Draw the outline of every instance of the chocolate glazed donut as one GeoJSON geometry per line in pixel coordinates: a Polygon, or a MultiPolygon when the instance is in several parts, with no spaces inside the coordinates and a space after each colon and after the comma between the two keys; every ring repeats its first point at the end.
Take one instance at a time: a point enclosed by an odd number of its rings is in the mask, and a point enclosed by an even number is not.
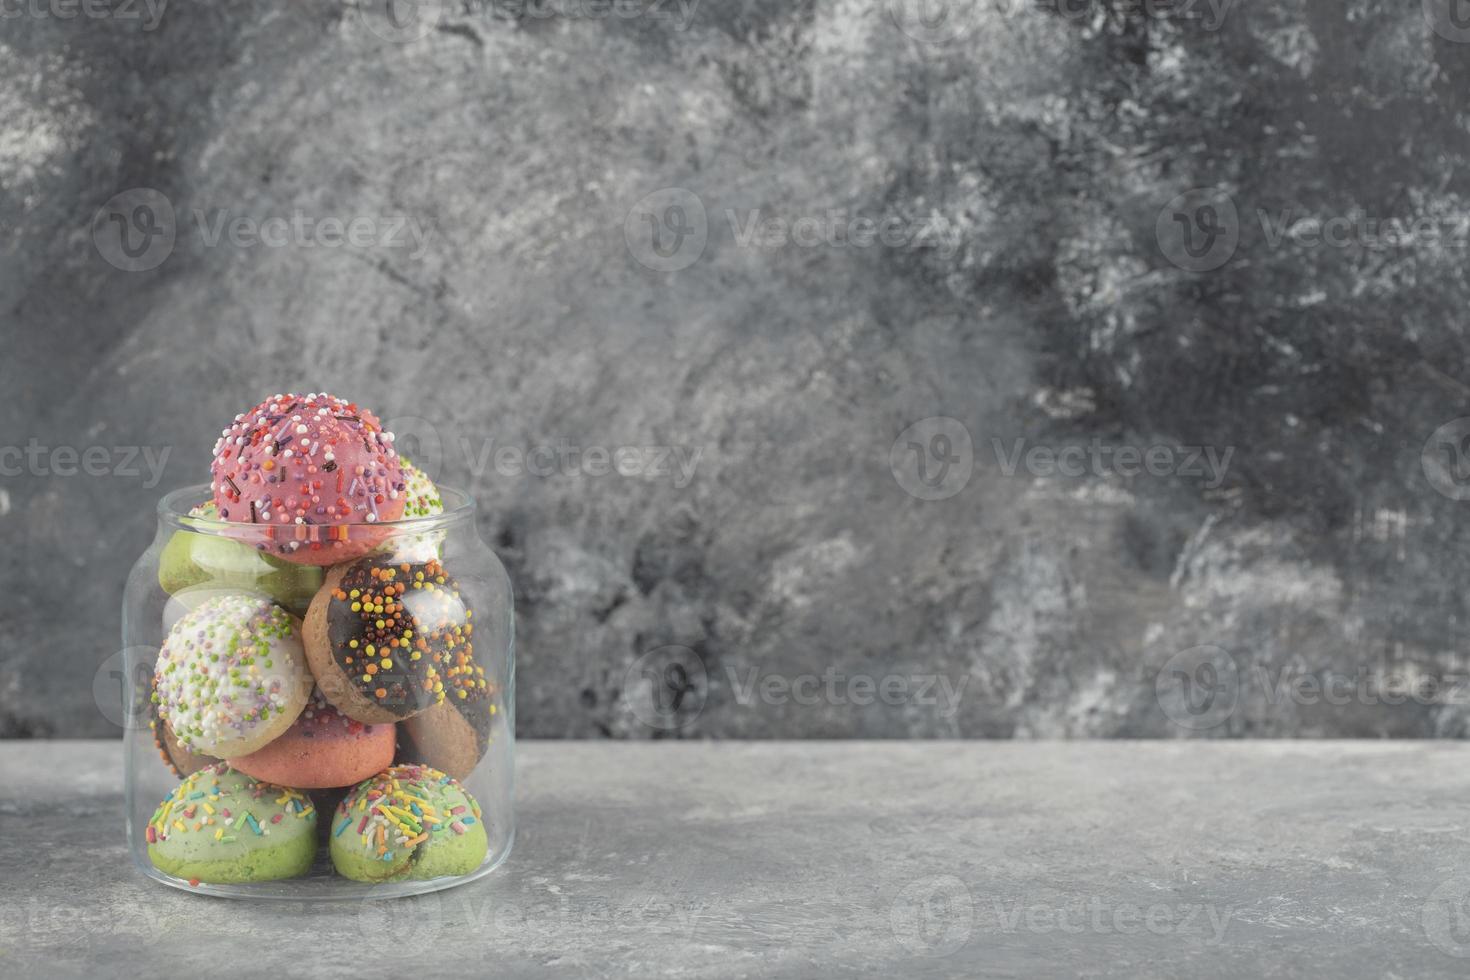
{"type": "Polygon", "coordinates": [[[303,634],[308,663],[324,696],[342,713],[362,723],[379,724],[405,720],[442,704],[472,659],[472,613],[460,599],[459,588],[436,559],[421,563],[399,562],[381,554],[331,568],[304,621],[303,634]]]}

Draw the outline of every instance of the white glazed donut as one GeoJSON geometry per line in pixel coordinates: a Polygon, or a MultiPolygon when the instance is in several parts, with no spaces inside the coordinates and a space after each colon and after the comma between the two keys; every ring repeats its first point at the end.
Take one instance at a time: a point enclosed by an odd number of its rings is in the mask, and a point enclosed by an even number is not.
{"type": "Polygon", "coordinates": [[[306,662],[298,623],[282,607],[259,595],[238,593],[213,596],[174,624],[160,652],[155,670],[157,710],[184,748],[223,759],[251,753],[269,743],[291,726],[308,701],[313,683],[306,662]]]}

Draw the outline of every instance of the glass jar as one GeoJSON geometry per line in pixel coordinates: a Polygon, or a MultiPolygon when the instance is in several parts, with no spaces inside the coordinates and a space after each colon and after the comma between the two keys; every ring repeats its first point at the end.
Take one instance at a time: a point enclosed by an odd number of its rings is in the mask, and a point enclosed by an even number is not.
{"type": "Polygon", "coordinates": [[[133,858],[145,874],[168,885],[224,897],[318,899],[401,896],[433,891],[482,877],[506,858],[514,837],[512,805],[514,706],[513,595],[505,568],[477,534],[474,501],[465,493],[440,486],[443,514],[372,524],[317,526],[228,523],[212,518],[207,485],[172,492],[159,503],[157,537],[132,569],[123,601],[123,641],[127,834],[133,858]]]}

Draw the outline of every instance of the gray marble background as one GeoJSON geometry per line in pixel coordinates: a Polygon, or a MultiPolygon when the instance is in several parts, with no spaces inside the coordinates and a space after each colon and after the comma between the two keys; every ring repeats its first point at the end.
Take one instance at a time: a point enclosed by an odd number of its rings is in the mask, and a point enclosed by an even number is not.
{"type": "Polygon", "coordinates": [[[123,579],[154,533],[153,503],[164,490],[205,480],[212,439],[231,417],[276,390],[330,390],[373,406],[444,482],[471,488],[519,593],[519,731],[543,737],[1459,736],[1467,726],[1467,449],[1470,204],[1470,18],[1435,0],[1136,1],[576,0],[371,4],[28,0],[0,17],[0,391],[0,736],[115,735],[91,695],[95,669],[117,648],[123,579]]]}

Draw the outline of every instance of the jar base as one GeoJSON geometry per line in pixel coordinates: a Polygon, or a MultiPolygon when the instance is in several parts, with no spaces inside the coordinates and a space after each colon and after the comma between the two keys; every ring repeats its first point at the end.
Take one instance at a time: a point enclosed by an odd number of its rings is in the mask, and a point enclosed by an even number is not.
{"type": "Polygon", "coordinates": [[[300,877],[261,882],[222,884],[203,882],[196,884],[164,873],[145,860],[135,862],[144,875],[159,883],[193,894],[225,899],[250,900],[305,901],[318,903],[403,898],[445,890],[484,878],[501,866],[511,853],[514,843],[513,829],[502,849],[488,858],[481,866],[466,874],[421,880],[396,881],[373,884],[353,881],[335,873],[329,857],[321,854],[309,873],[300,877]]]}

